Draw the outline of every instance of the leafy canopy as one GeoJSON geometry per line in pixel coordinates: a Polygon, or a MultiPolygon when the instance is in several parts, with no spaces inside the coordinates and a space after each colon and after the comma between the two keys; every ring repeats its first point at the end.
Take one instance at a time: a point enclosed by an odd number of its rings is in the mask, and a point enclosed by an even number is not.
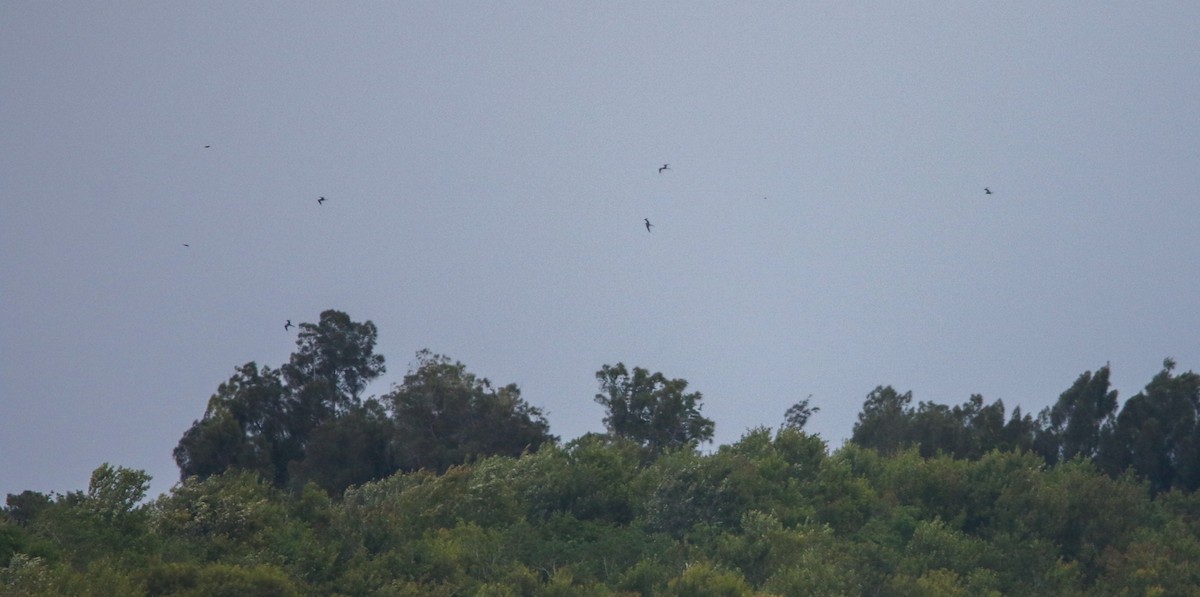
{"type": "Polygon", "coordinates": [[[651,373],[645,369],[636,366],[631,373],[622,362],[614,366],[605,365],[596,374],[602,393],[595,395],[595,401],[605,407],[607,413],[603,421],[610,435],[632,440],[654,453],[691,444],[711,441],[715,426],[714,422],[700,415],[702,396],[699,392],[686,392],[688,382],[682,379],[668,379],[661,373],[651,373]]]}

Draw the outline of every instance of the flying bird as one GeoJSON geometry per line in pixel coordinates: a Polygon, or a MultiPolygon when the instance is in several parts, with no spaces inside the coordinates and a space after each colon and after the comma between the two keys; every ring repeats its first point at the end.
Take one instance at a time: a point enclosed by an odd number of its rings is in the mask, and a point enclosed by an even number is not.
{"type": "Polygon", "coordinates": [[[665,164],[657,170],[660,173],[665,170],[669,169],[669,164],[665,164]]]}
{"type": "Polygon", "coordinates": [[[292,327],[294,327],[289,318],[286,322],[284,327],[285,331],[289,330],[292,327]]]}
{"type": "Polygon", "coordinates": [[[326,200],[324,196],[320,197],[319,197],[317,201],[319,205],[324,203],[323,202],[326,200]]]}
{"type": "Polygon", "coordinates": [[[994,193],[990,190],[990,188],[985,187],[985,194],[987,194],[989,195],[994,193]]]}
{"type": "Polygon", "coordinates": [[[212,147],[209,145],[205,145],[204,148],[207,148],[205,149],[212,147]]]}
{"type": "Polygon", "coordinates": [[[183,243],[182,246],[186,247],[190,247],[190,245],[186,243],[183,243]]]}
{"type": "Polygon", "coordinates": [[[654,225],[649,222],[648,218],[644,218],[645,226],[648,232],[651,232],[651,227],[654,225]]]}

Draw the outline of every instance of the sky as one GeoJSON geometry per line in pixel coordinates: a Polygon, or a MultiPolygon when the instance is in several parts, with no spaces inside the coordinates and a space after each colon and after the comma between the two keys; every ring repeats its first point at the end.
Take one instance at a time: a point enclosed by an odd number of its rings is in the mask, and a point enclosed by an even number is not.
{"type": "Polygon", "coordinates": [[[288,2],[0,2],[0,493],[85,490],[91,470],[105,462],[153,474],[152,496],[179,481],[171,451],[221,383],[248,360],[277,368],[296,347],[283,322],[315,322],[326,308],[374,322],[389,371],[365,392],[382,396],[401,380],[421,348],[446,355],[498,384],[516,383],[564,441],[603,428],[595,371],[617,361],[688,380],[717,426],[713,446],[732,443],[753,427],[779,425],[788,407],[807,396],[819,410],[806,427],[838,448],[849,436],[866,394],[881,384],[912,392],[915,400],[960,405],[974,393],[1036,415],[1082,374],[1108,364],[1122,401],[1137,393],[1171,356],[1182,370],[1199,369],[1200,223],[1200,2],[633,2],[288,2]]]}

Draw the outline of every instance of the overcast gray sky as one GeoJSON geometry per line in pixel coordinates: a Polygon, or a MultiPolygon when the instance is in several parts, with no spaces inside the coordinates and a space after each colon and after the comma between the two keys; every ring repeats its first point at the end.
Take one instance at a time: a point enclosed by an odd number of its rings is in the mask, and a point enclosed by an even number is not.
{"type": "Polygon", "coordinates": [[[4,2],[0,12],[0,493],[85,489],[90,471],[103,462],[147,470],[161,493],[179,477],[170,452],[219,384],[247,360],[278,367],[296,346],[284,320],[315,322],[330,307],[376,323],[389,372],[367,392],[386,393],[423,347],[450,356],[497,383],[517,383],[564,440],[603,428],[594,371],[619,361],[688,380],[717,426],[717,444],[731,443],[753,426],[779,424],[787,407],[810,394],[820,411],[808,425],[837,448],[849,434],[866,393],[888,383],[918,399],[958,405],[974,393],[1037,414],[1082,373],[1110,362],[1123,401],[1141,388],[1170,356],[1185,370],[1200,368],[1197,266],[1200,262],[1200,2],[833,2],[769,3],[655,2],[195,3],[4,2]]]}

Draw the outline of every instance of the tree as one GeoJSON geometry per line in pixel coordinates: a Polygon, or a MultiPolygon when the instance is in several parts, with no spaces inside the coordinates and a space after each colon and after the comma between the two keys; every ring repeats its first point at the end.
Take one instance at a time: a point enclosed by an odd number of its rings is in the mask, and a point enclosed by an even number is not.
{"type": "Polygon", "coordinates": [[[111,522],[121,519],[135,510],[149,488],[151,477],[143,471],[118,466],[115,468],[105,463],[93,471],[87,493],[88,502],[92,510],[101,517],[111,522]]]}
{"type": "Polygon", "coordinates": [[[928,458],[940,453],[962,457],[966,457],[970,440],[962,416],[961,408],[923,401],[906,416],[907,424],[903,425],[901,439],[892,446],[883,444],[876,448],[888,454],[893,449],[908,445],[916,445],[921,456],[928,458]]]}
{"type": "Polygon", "coordinates": [[[821,409],[810,405],[811,394],[810,396],[792,405],[785,413],[785,419],[782,428],[798,431],[802,431],[810,417],[821,409]]]}
{"type": "Polygon", "coordinates": [[[1090,459],[1095,457],[1099,448],[1101,433],[1105,426],[1112,423],[1118,404],[1117,390],[1110,390],[1109,376],[1110,370],[1107,365],[1098,369],[1094,375],[1089,371],[1079,376],[1072,386],[1061,394],[1054,406],[1043,410],[1039,417],[1039,430],[1036,438],[1037,448],[1050,465],[1079,457],[1090,459]]]}
{"type": "Polygon", "coordinates": [[[389,455],[389,444],[393,435],[393,425],[383,405],[375,399],[366,399],[362,404],[351,407],[339,416],[325,421],[312,430],[308,438],[304,459],[290,463],[289,482],[293,488],[299,488],[311,481],[331,495],[341,495],[347,487],[386,477],[397,470],[389,455]]]}
{"type": "Polygon", "coordinates": [[[926,435],[929,429],[936,427],[923,416],[928,409],[925,402],[919,406],[911,427],[912,433],[919,437],[920,451],[923,456],[929,457],[939,452],[959,458],[976,459],[993,450],[1011,450],[1021,445],[1020,428],[1022,421],[1018,412],[1014,411],[1014,418],[1006,425],[1004,418],[1005,409],[1002,401],[998,400],[990,404],[985,404],[982,395],[974,394],[962,405],[951,408],[939,407],[945,416],[943,435],[933,439],[926,435]]]}
{"type": "Polygon", "coordinates": [[[639,472],[640,450],[633,442],[600,434],[589,433],[569,442],[565,446],[544,448],[536,454],[519,460],[519,474],[512,476],[527,504],[530,519],[542,520],[565,513],[579,520],[598,520],[623,526],[632,521],[636,511],[632,487],[639,472]]]}
{"type": "Polygon", "coordinates": [[[951,406],[921,401],[914,410],[911,406],[911,392],[900,394],[890,387],[879,386],[868,395],[853,431],[851,442],[890,455],[910,446],[917,447],[921,456],[927,458],[940,454],[967,459],[977,459],[993,450],[1029,449],[1033,444],[1034,423],[1031,417],[1021,415],[1019,408],[1015,409],[1010,420],[1005,424],[1005,407],[1001,400],[986,405],[981,395],[973,394],[963,405],[951,406]]]}
{"type": "Polygon", "coordinates": [[[1035,420],[1028,414],[1023,415],[1019,406],[1015,407],[1009,420],[1004,426],[998,448],[1005,451],[1030,451],[1034,449],[1036,433],[1038,428],[1035,420]]]}
{"type": "Polygon", "coordinates": [[[604,406],[607,412],[604,422],[609,433],[614,436],[631,439],[656,455],[664,450],[701,442],[709,442],[713,436],[715,423],[700,415],[702,396],[699,392],[686,393],[687,381],[682,379],[669,380],[661,373],[650,374],[648,370],[635,367],[631,375],[622,362],[614,366],[604,365],[596,375],[603,393],[595,395],[595,401],[604,406]]]}
{"type": "Polygon", "coordinates": [[[267,552],[275,539],[287,540],[287,513],[282,503],[281,494],[257,474],[247,471],[230,471],[203,479],[194,477],[186,479],[151,504],[155,534],[164,541],[169,551],[177,550],[203,560],[249,561],[253,555],[267,552]]]}
{"type": "Polygon", "coordinates": [[[52,496],[30,490],[26,490],[18,494],[7,494],[5,516],[9,522],[18,525],[27,525],[37,518],[38,514],[53,504],[52,496]]]}
{"type": "Polygon", "coordinates": [[[1175,361],[1164,359],[1163,368],[1142,391],[1126,402],[1112,426],[1106,429],[1101,439],[1100,465],[1112,475],[1118,475],[1128,469],[1147,481],[1155,493],[1177,488],[1191,491],[1200,488],[1200,375],[1190,371],[1173,376],[1175,361]]]}
{"type": "MultiPolygon", "coordinates": [[[[255,471],[280,488],[288,485],[292,468],[303,470],[305,478],[331,490],[344,487],[347,482],[363,482],[363,467],[357,462],[344,469],[326,464],[296,465],[306,459],[312,439],[317,438],[320,456],[329,461],[332,447],[330,442],[353,436],[369,427],[376,436],[376,420],[365,415],[359,395],[367,384],[385,371],[383,355],[373,354],[377,330],[372,322],[356,323],[345,313],[330,309],[321,314],[319,324],[301,323],[296,351],[281,369],[259,368],[253,361],[244,365],[212,395],[203,418],[194,422],[173,451],[183,479],[193,475],[205,478],[233,468],[255,471]]],[[[370,457],[366,445],[356,452],[349,445],[332,450],[345,457],[370,457]]],[[[365,468],[374,471],[381,470],[378,457],[365,468]]],[[[377,438],[366,443],[379,445],[377,438]]],[[[379,407],[368,408],[373,414],[379,407]]]]}
{"type": "Polygon", "coordinates": [[[47,553],[64,559],[80,570],[94,560],[119,554],[123,557],[144,553],[148,546],[148,510],[140,504],[149,486],[150,476],[143,471],[112,466],[106,463],[93,470],[87,491],[72,491],[65,494],[54,493],[49,497],[39,493],[26,491],[17,496],[8,495],[9,513],[14,520],[20,520],[22,529],[27,531],[35,554],[47,553]]]}
{"type": "Polygon", "coordinates": [[[384,356],[373,353],[377,334],[376,326],[370,321],[354,323],[346,313],[334,309],[321,312],[318,324],[300,323],[297,342],[298,350],[292,354],[289,363],[281,368],[283,376],[289,387],[296,391],[315,382],[322,382],[335,392],[328,407],[337,410],[346,408],[358,399],[366,385],[386,371],[384,356]]]}
{"type": "Polygon", "coordinates": [[[203,478],[234,468],[255,471],[279,485],[286,483],[288,462],[302,455],[287,394],[278,370],[265,367],[259,369],[253,361],[240,367],[228,381],[222,384],[210,399],[204,417],[193,423],[173,452],[183,480],[193,475],[203,478]]]}
{"type": "Polygon", "coordinates": [[[852,430],[851,442],[864,447],[875,449],[884,454],[891,454],[912,443],[910,429],[913,412],[910,406],[912,399],[912,391],[901,394],[890,386],[879,386],[867,395],[857,421],[852,430]]]}
{"type": "Polygon", "coordinates": [[[494,455],[518,456],[525,451],[536,451],[541,444],[556,441],[540,409],[531,406],[521,398],[519,388],[514,384],[495,389],[486,378],[479,378],[468,372],[463,364],[424,349],[417,354],[418,368],[406,375],[402,385],[383,397],[393,416],[395,428],[391,446],[393,458],[401,471],[425,469],[438,472],[478,457],[494,455]]]}

